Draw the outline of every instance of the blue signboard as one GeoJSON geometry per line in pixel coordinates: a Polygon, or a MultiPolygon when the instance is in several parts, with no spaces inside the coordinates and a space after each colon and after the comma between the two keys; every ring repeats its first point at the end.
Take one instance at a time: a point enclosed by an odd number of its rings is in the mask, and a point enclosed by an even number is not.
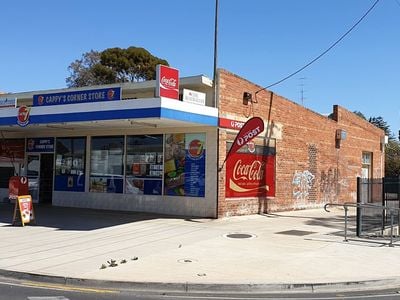
{"type": "Polygon", "coordinates": [[[46,138],[28,138],[27,141],[26,148],[26,152],[54,152],[54,139],[53,137],[50,137],[46,138]]]}
{"type": "Polygon", "coordinates": [[[96,89],[79,91],[67,92],[33,95],[33,106],[48,106],[55,105],[76,104],[94,102],[121,100],[121,87],[113,88],[96,89]]]}

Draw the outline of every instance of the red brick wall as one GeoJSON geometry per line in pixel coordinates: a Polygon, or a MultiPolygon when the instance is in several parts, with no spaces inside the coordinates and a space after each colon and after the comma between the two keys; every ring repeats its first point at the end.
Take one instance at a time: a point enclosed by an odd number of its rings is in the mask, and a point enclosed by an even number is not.
{"type": "MultiPolygon", "coordinates": [[[[334,106],[332,119],[314,112],[300,105],[268,91],[262,91],[255,95],[260,87],[250,82],[224,70],[219,70],[218,91],[219,111],[220,117],[244,121],[253,116],[263,117],[264,122],[271,121],[280,125],[283,133],[276,140],[276,166],[275,170],[276,182],[276,192],[275,197],[266,199],[262,198],[225,198],[225,167],[219,173],[219,184],[218,217],[239,215],[317,207],[329,202],[340,203],[356,200],[356,178],[361,175],[361,160],[363,151],[373,153],[372,177],[383,177],[384,155],[380,145],[384,132],[351,112],[339,106],[334,106]],[[345,130],[348,137],[340,142],[340,148],[337,148],[335,136],[337,129],[345,130]],[[243,92],[251,92],[253,99],[253,103],[243,104],[243,92]],[[300,184],[306,182],[308,177],[308,184],[300,184]]],[[[219,162],[220,168],[225,158],[227,134],[227,130],[221,127],[219,137],[219,162]]]]}

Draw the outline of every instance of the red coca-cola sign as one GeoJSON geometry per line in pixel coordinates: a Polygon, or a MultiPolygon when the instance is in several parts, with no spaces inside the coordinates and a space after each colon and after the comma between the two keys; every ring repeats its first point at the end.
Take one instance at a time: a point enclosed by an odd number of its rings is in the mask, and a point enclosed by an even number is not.
{"type": "Polygon", "coordinates": [[[232,153],[228,160],[226,162],[226,197],[271,197],[275,196],[275,155],[262,155],[243,153],[232,153]]]}
{"type": "Polygon", "coordinates": [[[162,65],[157,65],[156,72],[156,97],[165,97],[179,100],[179,70],[169,67],[162,65]]]}

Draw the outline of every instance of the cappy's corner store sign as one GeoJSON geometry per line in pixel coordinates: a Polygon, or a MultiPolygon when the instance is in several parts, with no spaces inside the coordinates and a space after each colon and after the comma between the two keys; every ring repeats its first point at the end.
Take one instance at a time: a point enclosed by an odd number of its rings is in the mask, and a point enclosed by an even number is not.
{"type": "Polygon", "coordinates": [[[43,94],[38,94],[33,96],[33,106],[44,106],[57,105],[74,104],[94,102],[109,101],[121,100],[121,90],[120,86],[115,88],[111,88],[97,89],[78,91],[66,92],[43,94]]]}

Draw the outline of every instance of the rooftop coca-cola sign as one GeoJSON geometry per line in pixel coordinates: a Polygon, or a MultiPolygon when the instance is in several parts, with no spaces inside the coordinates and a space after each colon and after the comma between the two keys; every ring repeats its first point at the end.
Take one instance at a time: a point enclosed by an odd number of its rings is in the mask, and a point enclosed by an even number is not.
{"type": "Polygon", "coordinates": [[[156,72],[156,97],[165,97],[175,99],[179,99],[179,70],[167,66],[161,65],[157,65],[156,72]]]}

